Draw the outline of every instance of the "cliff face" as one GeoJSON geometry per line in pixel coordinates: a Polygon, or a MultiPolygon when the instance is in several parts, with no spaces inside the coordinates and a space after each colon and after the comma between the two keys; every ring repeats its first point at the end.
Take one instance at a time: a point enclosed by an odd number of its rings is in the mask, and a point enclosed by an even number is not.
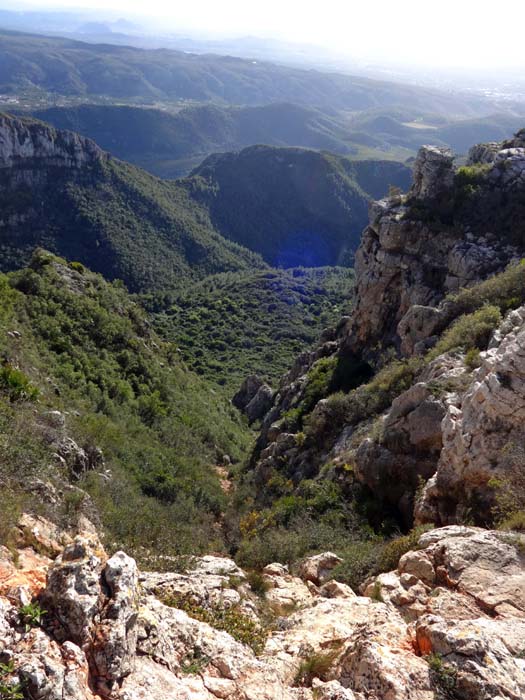
{"type": "Polygon", "coordinates": [[[421,149],[414,167],[414,183],[407,196],[374,203],[371,208],[369,225],[365,230],[356,257],[356,285],[355,308],[347,339],[347,346],[354,351],[369,354],[375,345],[393,343],[406,355],[413,350],[408,341],[401,345],[410,330],[410,318],[434,318],[434,313],[429,307],[435,307],[445,295],[471,285],[501,270],[522,251],[525,243],[522,220],[514,222],[507,220],[525,203],[525,152],[523,136],[519,135],[509,143],[473,147],[469,155],[469,166],[459,171],[455,168],[452,153],[428,146],[421,149]],[[427,309],[413,309],[422,306],[427,309]]]}
{"type": "Polygon", "coordinates": [[[31,170],[35,169],[42,170],[49,168],[60,167],[78,169],[96,162],[105,157],[104,152],[92,141],[73,132],[65,131],[59,131],[45,124],[29,119],[14,118],[4,114],[0,114],[0,170],[10,169],[12,171],[31,170]]]}
{"type": "Polygon", "coordinates": [[[351,317],[343,320],[337,329],[326,331],[317,349],[301,356],[276,393],[273,406],[263,420],[261,434],[252,461],[255,481],[264,495],[266,482],[282,471],[296,484],[318,475],[344,483],[357,479],[383,511],[391,513],[407,528],[415,521],[445,524],[472,520],[483,525],[492,522],[498,489],[515,479],[517,455],[525,438],[521,418],[524,407],[521,360],[525,287],[525,269],[518,263],[525,250],[525,143],[523,131],[509,142],[476,146],[471,150],[467,167],[455,168],[451,152],[429,147],[422,148],[415,165],[414,183],[409,193],[374,203],[356,258],[355,308],[351,317]],[[319,387],[320,370],[329,366],[331,373],[312,403],[313,386],[319,387]]]}

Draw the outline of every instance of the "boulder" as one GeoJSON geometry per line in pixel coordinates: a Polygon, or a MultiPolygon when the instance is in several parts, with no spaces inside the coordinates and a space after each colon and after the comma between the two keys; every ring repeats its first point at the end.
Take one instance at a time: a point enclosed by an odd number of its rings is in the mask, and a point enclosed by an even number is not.
{"type": "Polygon", "coordinates": [[[320,554],[309,557],[303,560],[299,565],[298,574],[303,581],[310,581],[316,585],[321,585],[326,581],[331,572],[338,564],[342,563],[342,559],[332,552],[325,552],[320,554]]]}
{"type": "Polygon", "coordinates": [[[273,392],[270,386],[266,384],[262,384],[259,388],[254,396],[245,407],[244,411],[248,419],[249,423],[262,419],[270,409],[273,403],[273,392]]]}
{"type": "Polygon", "coordinates": [[[232,400],[233,405],[240,410],[243,411],[264,384],[263,380],[256,375],[250,375],[245,378],[240,388],[233,397],[232,400]]]}

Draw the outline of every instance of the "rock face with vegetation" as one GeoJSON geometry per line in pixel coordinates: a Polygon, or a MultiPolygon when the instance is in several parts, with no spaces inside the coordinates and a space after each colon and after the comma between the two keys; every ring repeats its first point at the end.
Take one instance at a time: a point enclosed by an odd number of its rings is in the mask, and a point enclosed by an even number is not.
{"type": "Polygon", "coordinates": [[[424,146],[416,161],[413,187],[407,195],[396,194],[371,206],[370,222],[357,253],[354,312],[335,329],[326,331],[315,351],[301,356],[275,392],[274,404],[266,416],[245,480],[257,486],[256,512],[259,524],[275,532],[275,521],[299,534],[296,508],[315,501],[304,500],[306,482],[332,491],[332,508],[339,502],[343,519],[348,519],[348,502],[357,508],[350,520],[364,516],[376,528],[390,527],[393,522],[406,529],[415,522],[445,525],[466,522],[487,526],[495,522],[519,525],[523,519],[523,478],[519,467],[524,437],[521,416],[525,405],[521,390],[525,269],[520,259],[525,249],[525,231],[521,215],[525,202],[525,186],[521,184],[523,132],[509,142],[472,148],[469,165],[456,169],[450,152],[424,146]],[[481,217],[495,201],[493,212],[481,217]]]}

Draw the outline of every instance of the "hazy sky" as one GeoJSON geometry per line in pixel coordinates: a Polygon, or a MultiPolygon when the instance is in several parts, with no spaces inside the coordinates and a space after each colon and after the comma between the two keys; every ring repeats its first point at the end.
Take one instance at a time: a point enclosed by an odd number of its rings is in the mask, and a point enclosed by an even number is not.
{"type": "MultiPolygon", "coordinates": [[[[315,0],[200,0],[143,0],[58,0],[54,6],[115,8],[127,17],[130,13],[145,14],[145,7],[151,16],[168,18],[175,28],[234,35],[253,34],[314,43],[357,56],[410,60],[416,64],[471,67],[525,66],[523,31],[525,27],[525,0],[397,0],[315,0]]],[[[31,0],[32,5],[49,6],[49,0],[31,0]]]]}

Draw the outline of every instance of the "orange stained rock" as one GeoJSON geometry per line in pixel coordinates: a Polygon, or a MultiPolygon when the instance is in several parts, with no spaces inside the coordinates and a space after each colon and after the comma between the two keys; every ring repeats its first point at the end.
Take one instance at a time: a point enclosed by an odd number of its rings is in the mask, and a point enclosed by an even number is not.
{"type": "Polygon", "coordinates": [[[36,553],[30,548],[19,551],[16,566],[12,560],[0,559],[0,595],[8,596],[10,591],[20,586],[27,587],[33,596],[38,595],[46,585],[46,580],[47,570],[51,562],[49,558],[36,553]]]}

